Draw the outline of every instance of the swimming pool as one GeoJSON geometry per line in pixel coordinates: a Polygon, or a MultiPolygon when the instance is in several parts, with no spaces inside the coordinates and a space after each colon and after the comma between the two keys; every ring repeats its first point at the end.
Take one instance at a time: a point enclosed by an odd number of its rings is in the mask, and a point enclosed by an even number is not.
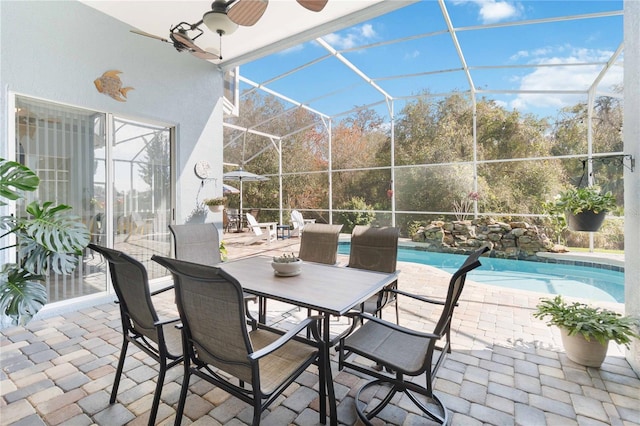
{"type": "MultiPolygon", "coordinates": [[[[468,278],[476,282],[510,288],[553,294],[560,294],[572,297],[579,297],[599,301],[624,303],[624,272],[567,264],[559,264],[483,257],[481,260],[482,266],[468,274],[468,278]]],[[[467,256],[417,250],[410,247],[398,247],[398,260],[417,263],[432,266],[451,273],[455,272],[467,256]]],[[[343,254],[349,254],[349,243],[340,243],[338,253],[343,254]]]]}

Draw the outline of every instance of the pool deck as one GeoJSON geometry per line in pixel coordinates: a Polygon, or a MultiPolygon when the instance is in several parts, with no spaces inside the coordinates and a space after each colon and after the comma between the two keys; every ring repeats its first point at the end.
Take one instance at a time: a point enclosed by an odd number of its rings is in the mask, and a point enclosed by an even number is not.
{"type": "Polygon", "coordinates": [[[574,252],[559,253],[541,252],[536,254],[540,257],[549,258],[565,261],[591,263],[615,266],[619,268],[624,268],[624,254],[619,254],[595,252],[574,252]]]}
{"type": "MultiPolygon", "coordinates": [[[[628,426],[640,424],[640,379],[624,358],[624,347],[611,344],[602,368],[587,368],[574,363],[565,356],[557,330],[531,316],[542,294],[479,284],[468,281],[455,314],[452,329],[452,351],[439,372],[434,388],[449,409],[452,425],[613,425],[628,426]]],[[[77,310],[34,321],[26,326],[2,330],[0,337],[0,425],[143,425],[147,422],[158,366],[144,353],[130,348],[117,404],[109,405],[108,401],[121,342],[119,310],[111,299],[97,306],[77,310]]],[[[182,425],[241,425],[250,422],[252,410],[248,405],[202,381],[191,385],[182,425]]],[[[317,368],[311,367],[263,416],[262,425],[316,425],[318,420],[317,368]]],[[[435,297],[444,297],[450,274],[428,266],[399,262],[399,285],[401,289],[435,297]]],[[[347,370],[338,372],[335,358],[332,363],[338,405],[338,418],[341,425],[359,425],[354,412],[354,393],[364,382],[363,378],[347,370]]],[[[300,239],[279,240],[271,244],[243,245],[250,236],[246,234],[225,234],[230,260],[256,254],[273,255],[298,251],[300,239]]],[[[374,425],[430,425],[407,400],[397,398],[375,419],[374,425]]],[[[183,370],[178,368],[169,371],[163,390],[157,425],[173,424],[183,370]]],[[[401,324],[426,329],[438,313],[400,299],[401,324]]],[[[306,315],[306,311],[278,302],[269,302],[268,322],[286,329],[306,315]]],[[[166,293],[156,301],[159,311],[176,314],[172,294],[166,293]]],[[[609,304],[611,308],[622,310],[622,304],[609,304]]],[[[338,260],[344,264],[348,258],[342,254],[338,260]]],[[[342,324],[336,321],[336,332],[342,324]]],[[[384,318],[392,319],[390,311],[384,318]]]]}

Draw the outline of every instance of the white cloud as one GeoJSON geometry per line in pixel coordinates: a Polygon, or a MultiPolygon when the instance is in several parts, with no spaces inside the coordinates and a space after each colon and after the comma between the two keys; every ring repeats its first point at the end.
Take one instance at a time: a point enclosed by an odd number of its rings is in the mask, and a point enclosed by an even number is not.
{"type": "MultiPolygon", "coordinates": [[[[564,94],[560,93],[528,94],[521,94],[511,102],[511,106],[520,110],[531,108],[559,108],[585,101],[587,91],[603,68],[602,65],[568,66],[561,66],[554,67],[547,67],[537,68],[519,80],[519,89],[528,91],[557,90],[577,90],[586,92],[584,94],[564,94]]],[[[598,62],[605,62],[609,60],[613,52],[566,46],[562,46],[554,49],[550,48],[540,49],[530,54],[536,57],[529,63],[534,64],[568,64],[598,62]],[[558,55],[563,52],[567,52],[566,56],[558,55]],[[542,56],[546,53],[552,56],[542,56]]],[[[623,80],[623,67],[612,67],[605,75],[598,88],[606,92],[614,92],[614,85],[620,85],[623,80]]]]}
{"type": "Polygon", "coordinates": [[[517,9],[513,5],[506,2],[488,1],[480,1],[480,15],[484,23],[493,23],[498,22],[517,16],[517,9]]]}
{"type": "Polygon", "coordinates": [[[361,27],[361,32],[362,36],[368,39],[370,39],[375,38],[376,34],[371,24],[366,24],[361,27]]]}
{"type": "Polygon", "coordinates": [[[494,23],[512,19],[519,16],[521,13],[522,7],[519,3],[499,0],[459,0],[454,2],[454,4],[459,4],[472,3],[479,7],[479,17],[484,24],[494,23]]]}
{"type": "Polygon", "coordinates": [[[420,56],[420,51],[416,50],[415,50],[411,52],[407,52],[403,58],[407,60],[414,59],[420,56]]]}
{"type": "Polygon", "coordinates": [[[360,45],[377,38],[377,34],[371,24],[365,24],[361,26],[350,28],[346,34],[331,33],[323,37],[326,41],[338,50],[347,49],[360,45]]]}

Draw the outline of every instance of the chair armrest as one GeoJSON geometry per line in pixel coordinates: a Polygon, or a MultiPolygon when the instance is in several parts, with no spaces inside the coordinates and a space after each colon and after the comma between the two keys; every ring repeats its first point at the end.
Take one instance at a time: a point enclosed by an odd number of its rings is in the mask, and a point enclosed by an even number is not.
{"type": "Polygon", "coordinates": [[[284,334],[275,341],[261,349],[250,354],[249,357],[252,360],[257,360],[275,351],[294,338],[302,331],[310,326],[314,336],[319,336],[318,329],[318,322],[324,317],[320,316],[311,316],[298,323],[295,327],[284,334]]]}
{"type": "Polygon", "coordinates": [[[276,222],[265,222],[263,223],[258,223],[257,225],[260,227],[265,228],[269,228],[275,230],[278,223],[276,222]]]}
{"type": "Polygon", "coordinates": [[[381,319],[366,313],[354,313],[358,316],[363,319],[374,322],[391,329],[408,335],[425,338],[439,339],[443,336],[437,334],[421,332],[409,329],[381,319]]]}
{"type": "Polygon", "coordinates": [[[172,283],[170,286],[160,289],[150,293],[151,296],[156,296],[154,295],[160,294],[168,290],[170,290],[174,288],[174,286],[172,283]]]}
{"type": "Polygon", "coordinates": [[[424,297],[416,294],[410,293],[400,290],[396,288],[387,288],[389,289],[384,289],[384,291],[394,293],[408,297],[428,303],[440,305],[445,305],[446,303],[445,301],[437,300],[424,297]]]}
{"type": "Polygon", "coordinates": [[[159,319],[158,321],[154,322],[154,326],[159,327],[157,326],[162,326],[180,321],[180,320],[179,316],[178,318],[171,318],[159,319]]]}

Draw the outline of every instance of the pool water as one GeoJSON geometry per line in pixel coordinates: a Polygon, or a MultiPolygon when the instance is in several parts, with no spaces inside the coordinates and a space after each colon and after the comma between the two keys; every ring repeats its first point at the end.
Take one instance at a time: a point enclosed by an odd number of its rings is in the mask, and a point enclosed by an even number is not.
{"type": "MultiPolygon", "coordinates": [[[[559,294],[571,297],[579,297],[599,301],[624,303],[624,272],[583,266],[481,257],[482,266],[469,273],[468,278],[475,282],[523,290],[552,294],[559,294]]],[[[464,261],[467,256],[461,255],[431,252],[413,249],[409,247],[398,247],[398,261],[412,262],[432,266],[453,274],[464,261]]],[[[342,254],[349,254],[349,244],[340,244],[338,252],[342,254]]]]}

